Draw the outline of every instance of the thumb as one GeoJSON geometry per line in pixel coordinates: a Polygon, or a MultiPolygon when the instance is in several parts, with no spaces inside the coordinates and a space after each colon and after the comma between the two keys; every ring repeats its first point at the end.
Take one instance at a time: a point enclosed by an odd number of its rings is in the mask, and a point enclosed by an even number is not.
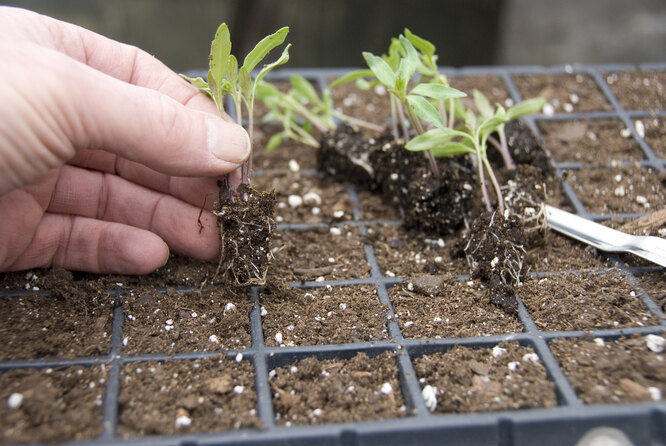
{"type": "Polygon", "coordinates": [[[0,75],[0,88],[12,107],[5,108],[7,120],[0,121],[0,158],[5,158],[12,188],[33,181],[48,170],[72,158],[77,150],[102,149],[170,175],[185,176],[218,176],[236,169],[249,156],[250,144],[248,135],[242,127],[211,114],[190,109],[168,96],[152,89],[132,85],[109,76],[56,51],[30,44],[0,46],[0,55],[8,62],[0,75]]]}

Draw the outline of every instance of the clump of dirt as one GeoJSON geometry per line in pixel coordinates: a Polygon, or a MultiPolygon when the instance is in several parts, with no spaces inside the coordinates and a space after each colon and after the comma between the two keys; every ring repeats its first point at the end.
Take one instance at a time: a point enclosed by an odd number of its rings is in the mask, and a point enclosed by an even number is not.
{"type": "Polygon", "coordinates": [[[364,138],[362,134],[346,124],[342,124],[333,132],[324,135],[320,141],[321,146],[317,152],[317,164],[320,171],[325,172],[333,178],[343,182],[348,181],[362,188],[371,190],[376,188],[375,171],[370,161],[371,153],[377,150],[376,140],[364,138]]]}
{"type": "Polygon", "coordinates": [[[416,228],[425,233],[449,234],[462,226],[465,217],[472,208],[473,204],[475,177],[474,168],[466,158],[448,158],[436,160],[439,170],[439,178],[435,176],[424,153],[406,151],[403,141],[392,141],[382,145],[380,150],[372,154],[370,158],[376,173],[376,181],[380,186],[384,199],[398,208],[404,220],[406,227],[416,228]]]}
{"type": "Polygon", "coordinates": [[[269,244],[272,232],[276,225],[274,217],[275,207],[275,195],[273,191],[265,192],[257,191],[252,186],[241,184],[235,191],[229,192],[223,183],[220,188],[220,201],[216,204],[214,212],[217,216],[221,234],[221,251],[219,270],[236,284],[240,286],[261,285],[265,283],[269,264],[272,257],[269,244]]]}

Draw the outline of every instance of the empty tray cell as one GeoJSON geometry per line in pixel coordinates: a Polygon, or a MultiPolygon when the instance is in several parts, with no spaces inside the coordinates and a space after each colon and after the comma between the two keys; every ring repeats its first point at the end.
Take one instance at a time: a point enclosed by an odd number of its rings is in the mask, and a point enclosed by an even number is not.
{"type": "Polygon", "coordinates": [[[567,237],[553,231],[546,231],[544,237],[544,241],[542,245],[536,245],[527,251],[525,257],[527,268],[533,272],[559,272],[593,270],[600,270],[607,267],[606,262],[602,256],[594,249],[583,243],[567,237]]]}
{"type": "Polygon", "coordinates": [[[255,177],[256,187],[260,190],[274,190],[276,194],[276,223],[304,223],[339,222],[353,219],[353,204],[347,192],[346,185],[335,181],[321,173],[311,174],[287,171],[288,172],[276,172],[272,175],[260,176],[255,177]]]}
{"type": "Polygon", "coordinates": [[[588,212],[602,214],[629,213],[645,213],[666,208],[666,190],[658,172],[654,169],[634,165],[625,167],[609,168],[603,168],[587,167],[566,172],[566,178],[585,207],[588,212]]]}
{"type": "Polygon", "coordinates": [[[276,232],[272,241],[271,249],[275,258],[269,270],[269,276],[285,280],[293,281],[297,280],[302,281],[324,280],[365,277],[369,276],[370,266],[366,260],[364,245],[357,228],[351,226],[343,225],[319,228],[311,230],[280,230],[276,232]]]}
{"type": "Polygon", "coordinates": [[[123,437],[142,435],[211,432],[235,429],[260,427],[256,406],[255,377],[251,362],[232,360],[218,357],[191,361],[187,360],[171,360],[164,362],[149,361],[126,364],[122,369],[120,385],[118,434],[123,437]]]}
{"type": "Polygon", "coordinates": [[[629,338],[611,339],[594,338],[590,335],[580,338],[555,339],[550,342],[550,348],[580,399],[587,404],[597,404],[663,401],[666,394],[666,373],[664,349],[664,332],[659,335],[635,336],[629,338]]]}
{"type": "Polygon", "coordinates": [[[563,73],[556,74],[517,75],[513,77],[515,83],[523,99],[541,97],[547,100],[548,107],[544,108],[544,114],[550,111],[558,113],[604,111],[611,111],[612,107],[590,75],[580,73],[574,74],[563,73]]]}
{"type": "Polygon", "coordinates": [[[505,342],[491,348],[475,348],[456,346],[445,352],[421,356],[414,359],[414,366],[422,391],[422,395],[429,410],[436,413],[462,413],[512,410],[551,407],[557,405],[555,384],[548,379],[547,372],[541,360],[531,346],[522,346],[515,342],[505,342]]]}
{"type": "Polygon", "coordinates": [[[64,368],[32,369],[13,369],[0,374],[0,425],[0,443],[10,443],[39,442],[50,443],[70,441],[90,440],[99,436],[102,431],[102,407],[105,389],[106,372],[105,366],[93,367],[72,366],[64,368]]]}
{"type": "Polygon", "coordinates": [[[487,289],[480,289],[476,282],[446,280],[439,276],[429,276],[421,278],[413,278],[406,282],[395,286],[389,289],[389,296],[394,309],[396,320],[404,337],[409,338],[454,338],[493,335],[497,334],[521,332],[523,328],[516,314],[508,313],[491,303],[487,289]]]}
{"type": "Polygon", "coordinates": [[[467,97],[461,99],[464,105],[469,108],[476,110],[473,99],[473,90],[476,89],[482,92],[489,101],[491,105],[500,104],[504,107],[507,108],[513,105],[513,101],[509,98],[509,94],[505,84],[500,76],[488,75],[464,75],[462,76],[450,76],[448,79],[450,86],[461,91],[466,93],[467,97]]]}
{"type": "Polygon", "coordinates": [[[590,273],[553,275],[541,278],[529,278],[517,292],[538,328],[547,331],[565,331],[611,329],[629,327],[641,327],[659,324],[659,318],[647,310],[631,283],[616,272],[610,272],[606,274],[594,274],[590,273]]]}
{"type": "Polygon", "coordinates": [[[464,256],[460,256],[459,250],[452,237],[429,235],[415,231],[405,230],[402,226],[384,225],[372,225],[367,228],[367,240],[373,246],[375,255],[382,274],[389,277],[393,276],[406,277],[418,275],[437,274],[446,273],[455,276],[469,273],[469,268],[464,256]]]}
{"type": "Polygon", "coordinates": [[[624,72],[606,73],[606,81],[614,94],[623,108],[627,110],[657,111],[666,109],[666,71],[622,71],[624,72]]]}
{"type": "Polygon", "coordinates": [[[153,353],[170,354],[194,351],[229,349],[246,349],[251,343],[249,313],[253,305],[247,297],[246,291],[227,287],[210,290],[187,292],[174,292],[160,293],[154,290],[135,290],[125,297],[122,348],[124,354],[136,354],[153,353]]]}
{"type": "Polygon", "coordinates": [[[354,422],[396,418],[405,416],[407,411],[404,405],[398,378],[398,369],[393,352],[387,352],[371,357],[362,352],[349,359],[336,359],[318,360],[313,357],[303,359],[288,365],[276,368],[270,372],[269,377],[276,420],[278,424],[287,426],[308,424],[354,422]]]}
{"type": "Polygon", "coordinates": [[[40,358],[96,356],[107,354],[110,346],[113,300],[108,294],[87,295],[64,293],[60,293],[48,296],[34,294],[14,297],[0,297],[0,343],[4,346],[0,350],[0,360],[13,359],[35,359],[40,358]]]}
{"type": "Polygon", "coordinates": [[[539,121],[538,126],[545,141],[546,146],[556,162],[580,162],[604,165],[624,161],[637,161],[645,158],[644,154],[621,121],[606,119],[596,120],[582,119],[574,121],[539,121]]]}
{"type": "Polygon", "coordinates": [[[296,288],[284,289],[269,287],[261,291],[262,321],[265,344],[269,346],[292,345],[338,344],[354,342],[373,341],[387,339],[387,307],[378,300],[376,287],[366,286],[330,287],[311,289],[300,289],[296,288]]]}
{"type": "MultiPolygon", "coordinates": [[[[333,88],[331,93],[335,108],[339,110],[346,115],[357,119],[361,119],[379,125],[387,125],[391,117],[390,94],[386,87],[382,85],[378,85],[369,90],[364,90],[357,87],[354,81],[333,88]]],[[[335,78],[329,80],[331,83],[335,78]]]]}

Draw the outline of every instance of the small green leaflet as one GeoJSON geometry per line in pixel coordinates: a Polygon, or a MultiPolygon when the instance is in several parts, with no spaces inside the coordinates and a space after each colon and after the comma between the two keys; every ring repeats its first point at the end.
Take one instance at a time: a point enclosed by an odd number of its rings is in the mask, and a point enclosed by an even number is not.
{"type": "Polygon", "coordinates": [[[329,86],[329,88],[334,88],[338,86],[346,83],[352,81],[366,77],[373,77],[374,73],[369,69],[359,69],[361,70],[356,70],[341,77],[332,82],[329,86]]]}
{"type": "Polygon", "coordinates": [[[381,83],[390,88],[395,88],[397,78],[394,72],[388,64],[380,57],[368,52],[363,52],[363,56],[370,69],[381,83]]]}
{"type": "MultiPolygon", "coordinates": [[[[216,32],[215,37],[211,44],[211,49],[209,57],[209,65],[208,80],[210,84],[211,78],[217,87],[221,86],[227,67],[231,50],[231,43],[229,30],[226,23],[222,23],[218,28],[216,32]]],[[[215,89],[213,89],[213,94],[217,96],[215,89]]]]}
{"type": "Polygon", "coordinates": [[[181,77],[191,83],[192,85],[212,98],[211,90],[208,84],[202,77],[192,78],[183,74],[180,74],[181,77]]]}
{"type": "Polygon", "coordinates": [[[434,106],[426,99],[420,96],[410,94],[407,96],[407,100],[416,114],[418,118],[438,128],[443,128],[444,126],[441,116],[434,106]]]}
{"type": "Polygon", "coordinates": [[[494,112],[493,113],[493,108],[490,103],[486,96],[480,91],[474,88],[473,93],[474,102],[477,109],[482,116],[487,117],[493,116],[494,112]]]}
{"type": "Polygon", "coordinates": [[[261,40],[245,58],[242,67],[251,72],[262,59],[273,49],[283,43],[289,31],[289,27],[284,27],[261,40]]]}
{"type": "Polygon", "coordinates": [[[407,28],[405,28],[404,31],[406,37],[413,45],[417,49],[427,56],[432,57],[436,51],[436,47],[430,42],[414,34],[407,28]]]}
{"type": "Polygon", "coordinates": [[[447,99],[466,97],[465,93],[451,87],[448,87],[438,83],[423,83],[415,86],[409,93],[427,97],[438,100],[449,100],[447,99]]]}
{"type": "Polygon", "coordinates": [[[542,109],[546,102],[545,98],[531,98],[533,99],[526,100],[509,108],[507,112],[509,119],[514,119],[518,117],[538,112],[542,109]]]}

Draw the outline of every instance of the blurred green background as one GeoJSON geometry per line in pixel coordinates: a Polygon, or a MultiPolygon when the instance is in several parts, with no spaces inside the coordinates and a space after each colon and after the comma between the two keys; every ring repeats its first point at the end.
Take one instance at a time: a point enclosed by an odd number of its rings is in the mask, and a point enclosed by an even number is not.
{"type": "Polygon", "coordinates": [[[440,65],[455,66],[471,65],[558,64],[569,63],[662,62],[666,46],[666,0],[328,0],[3,0],[0,4],[20,6],[86,27],[115,39],[138,46],[155,55],[175,70],[199,69],[206,65],[210,41],[218,24],[225,20],[230,27],[236,56],[243,57],[252,45],[262,37],[284,25],[292,27],[288,40],[293,44],[289,67],[348,66],[362,66],[361,50],[384,53],[390,38],[400,33],[405,26],[437,44],[440,65]]]}

